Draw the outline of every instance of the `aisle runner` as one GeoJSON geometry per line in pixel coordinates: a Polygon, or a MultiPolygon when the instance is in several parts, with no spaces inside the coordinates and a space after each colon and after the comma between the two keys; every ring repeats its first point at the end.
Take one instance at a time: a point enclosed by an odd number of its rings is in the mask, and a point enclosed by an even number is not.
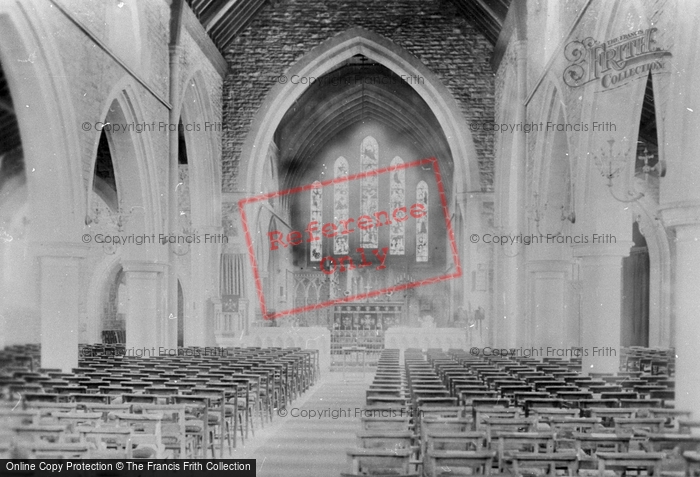
{"type": "Polygon", "coordinates": [[[350,471],[345,449],[356,446],[356,433],[360,428],[359,410],[365,405],[365,395],[374,373],[367,373],[363,378],[362,373],[347,373],[345,381],[341,372],[326,372],[316,387],[287,408],[287,417],[276,416],[272,426],[268,425],[253,438],[246,446],[236,450],[233,455],[237,458],[255,458],[257,462],[257,477],[327,477],[350,471]]]}

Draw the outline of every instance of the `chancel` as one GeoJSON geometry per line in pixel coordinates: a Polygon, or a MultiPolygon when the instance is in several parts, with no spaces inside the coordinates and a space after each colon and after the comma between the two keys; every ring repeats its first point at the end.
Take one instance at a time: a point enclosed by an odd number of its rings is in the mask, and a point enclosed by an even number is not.
{"type": "Polygon", "coordinates": [[[209,458],[212,466],[263,476],[544,474],[553,475],[696,475],[700,460],[700,345],[700,171],[699,2],[635,0],[344,0],[0,0],[0,457],[18,459],[16,469],[30,469],[27,459],[171,459],[167,465],[209,458]]]}

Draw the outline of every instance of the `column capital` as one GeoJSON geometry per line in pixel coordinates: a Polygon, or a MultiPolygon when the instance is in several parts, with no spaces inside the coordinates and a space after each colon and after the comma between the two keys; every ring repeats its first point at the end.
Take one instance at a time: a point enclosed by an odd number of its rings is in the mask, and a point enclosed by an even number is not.
{"type": "Polygon", "coordinates": [[[204,225],[202,226],[198,226],[197,228],[197,232],[201,232],[207,234],[213,234],[222,233],[223,229],[223,226],[219,225],[204,225]]]}
{"type": "Polygon", "coordinates": [[[676,202],[664,204],[659,207],[664,225],[668,227],[676,227],[686,225],[700,225],[700,201],[686,201],[682,202],[676,202]]]}
{"type": "Polygon", "coordinates": [[[32,242],[30,247],[38,257],[71,258],[81,259],[86,258],[90,251],[91,247],[83,243],[75,242],[32,242]]]}
{"type": "Polygon", "coordinates": [[[630,241],[620,241],[622,242],[609,244],[590,244],[576,245],[572,246],[573,255],[577,258],[603,258],[607,257],[614,258],[620,258],[629,256],[631,247],[634,246],[634,242],[630,241]]]}
{"type": "Polygon", "coordinates": [[[533,272],[554,272],[559,273],[569,271],[571,268],[571,261],[567,260],[531,260],[526,262],[526,267],[528,271],[533,272]]]}
{"type": "Polygon", "coordinates": [[[250,193],[243,191],[237,191],[235,192],[224,192],[220,195],[222,195],[222,203],[235,204],[237,205],[240,200],[257,195],[254,193],[250,193]]]}
{"type": "Polygon", "coordinates": [[[159,273],[166,273],[169,267],[167,263],[152,262],[146,261],[140,261],[126,260],[122,262],[122,268],[125,273],[132,272],[159,273]]]}

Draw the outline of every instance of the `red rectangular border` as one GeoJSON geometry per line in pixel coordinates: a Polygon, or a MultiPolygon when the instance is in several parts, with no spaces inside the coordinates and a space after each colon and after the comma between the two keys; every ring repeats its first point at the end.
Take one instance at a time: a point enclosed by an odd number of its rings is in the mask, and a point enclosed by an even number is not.
{"type": "Polygon", "coordinates": [[[281,191],[263,194],[242,199],[238,202],[239,210],[245,235],[249,257],[253,271],[255,284],[264,320],[270,320],[290,315],[301,313],[331,306],[335,304],[352,302],[380,295],[386,293],[408,289],[461,277],[462,271],[449,213],[441,175],[436,157],[432,157],[407,163],[359,173],[320,182],[323,187],[339,183],[408,168],[431,164],[436,178],[436,182],[443,212],[449,241],[455,267],[455,272],[410,283],[402,284],[383,289],[327,301],[315,304],[272,313],[268,313],[266,306],[256,259],[254,247],[245,210],[245,206],[253,203],[287,195],[307,191],[319,185],[310,184],[281,191]]]}

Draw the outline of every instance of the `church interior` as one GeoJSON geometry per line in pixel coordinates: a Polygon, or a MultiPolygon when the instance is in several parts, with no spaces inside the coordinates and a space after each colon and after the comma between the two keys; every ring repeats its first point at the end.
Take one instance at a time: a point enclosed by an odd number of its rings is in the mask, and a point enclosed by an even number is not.
{"type": "Polygon", "coordinates": [[[700,85],[700,2],[689,0],[344,0],[0,0],[0,457],[4,459],[162,459],[175,464],[202,458],[234,462],[243,475],[277,476],[642,475],[700,475],[700,338],[700,85]]]}

